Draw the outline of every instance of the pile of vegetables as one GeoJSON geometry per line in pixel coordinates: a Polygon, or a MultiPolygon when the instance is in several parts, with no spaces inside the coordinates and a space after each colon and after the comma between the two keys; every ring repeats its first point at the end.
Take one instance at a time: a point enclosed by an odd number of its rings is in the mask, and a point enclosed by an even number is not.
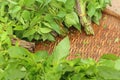
{"type": "Polygon", "coordinates": [[[78,58],[71,60],[67,60],[66,58],[69,54],[69,52],[70,46],[68,37],[67,37],[59,43],[55,48],[51,55],[50,55],[45,51],[40,51],[33,54],[25,49],[21,47],[15,46],[10,47],[9,49],[4,52],[4,53],[0,51],[0,80],[119,80],[120,78],[120,58],[115,56],[105,55],[97,62],[92,59],[86,59],[86,60],[78,58]],[[64,47],[65,46],[67,47],[64,47]]]}
{"type": "Polygon", "coordinates": [[[81,26],[84,27],[86,34],[90,35],[90,34],[94,35],[94,31],[91,25],[92,20],[94,23],[99,24],[99,20],[100,20],[102,16],[102,12],[101,11],[108,5],[106,4],[110,4],[110,0],[0,0],[0,28],[8,32],[9,36],[14,35],[15,35],[19,38],[24,39],[26,39],[30,41],[35,40],[44,40],[42,41],[48,40],[52,41],[56,40],[53,38],[57,35],[66,35],[68,31],[68,28],[72,27],[72,26],[81,31],[81,26]]]}

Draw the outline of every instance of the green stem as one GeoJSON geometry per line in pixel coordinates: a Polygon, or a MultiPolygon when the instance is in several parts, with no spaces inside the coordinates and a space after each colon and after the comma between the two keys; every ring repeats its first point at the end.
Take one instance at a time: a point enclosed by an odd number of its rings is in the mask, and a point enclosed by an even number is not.
{"type": "Polygon", "coordinates": [[[86,4],[87,0],[86,1],[84,0],[76,0],[76,6],[77,12],[80,18],[80,21],[82,25],[83,26],[86,33],[86,34],[90,35],[90,34],[94,35],[94,31],[91,25],[91,23],[90,19],[86,18],[88,17],[86,14],[86,4]]]}

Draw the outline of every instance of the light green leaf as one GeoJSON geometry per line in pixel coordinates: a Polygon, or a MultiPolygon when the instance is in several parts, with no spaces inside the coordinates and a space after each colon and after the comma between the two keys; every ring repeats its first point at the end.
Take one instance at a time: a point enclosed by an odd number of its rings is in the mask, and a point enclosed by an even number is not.
{"type": "Polygon", "coordinates": [[[116,63],[112,60],[104,59],[103,58],[100,62],[101,65],[104,66],[113,68],[115,64],[116,63]]]}
{"type": "Polygon", "coordinates": [[[98,68],[99,72],[98,71],[99,76],[103,78],[105,80],[119,80],[120,78],[120,71],[115,70],[114,68],[106,67],[101,66],[101,67],[98,68]]]}
{"type": "Polygon", "coordinates": [[[94,23],[95,22],[98,26],[99,24],[99,20],[101,19],[102,15],[101,11],[99,10],[97,11],[96,11],[92,19],[94,23]]]}
{"type": "Polygon", "coordinates": [[[23,19],[28,21],[29,19],[30,21],[30,11],[24,10],[22,13],[22,15],[23,19]]]}
{"type": "Polygon", "coordinates": [[[46,22],[43,22],[44,25],[49,28],[52,28],[50,24],[46,22]]]}
{"type": "Polygon", "coordinates": [[[47,28],[41,28],[39,29],[41,33],[48,33],[52,31],[51,29],[47,28]]]}
{"type": "Polygon", "coordinates": [[[16,6],[10,10],[9,13],[15,13],[19,11],[20,9],[21,11],[21,7],[20,6],[16,6]]]}
{"type": "Polygon", "coordinates": [[[70,26],[75,25],[79,23],[79,20],[77,14],[74,12],[70,13],[65,16],[65,23],[67,27],[72,27],[70,26]]]}
{"type": "Polygon", "coordinates": [[[61,59],[66,58],[69,54],[70,45],[69,38],[67,37],[65,38],[57,45],[53,51],[52,56],[53,54],[54,58],[53,61],[56,62],[60,61],[61,59]]]}
{"type": "Polygon", "coordinates": [[[36,16],[33,18],[32,19],[30,23],[31,26],[33,26],[37,23],[35,22],[40,22],[40,17],[36,16]]]}
{"type": "Polygon", "coordinates": [[[57,1],[65,3],[67,0],[57,0],[57,1]]]}
{"type": "Polygon", "coordinates": [[[65,4],[65,8],[66,12],[70,12],[74,11],[75,4],[75,0],[67,0],[65,4]]]}
{"type": "Polygon", "coordinates": [[[49,33],[45,34],[41,34],[42,36],[43,41],[47,40],[54,41],[55,41],[54,37],[49,33]]]}
{"type": "Polygon", "coordinates": [[[0,54],[0,64],[6,63],[5,62],[3,55],[0,54]]]}
{"type": "Polygon", "coordinates": [[[10,35],[14,34],[13,33],[13,30],[11,26],[8,26],[6,30],[6,32],[10,35]]]}
{"type": "Polygon", "coordinates": [[[120,71],[120,59],[119,59],[115,61],[115,69],[120,71]]]}
{"type": "Polygon", "coordinates": [[[16,25],[14,29],[12,30],[24,30],[23,26],[19,25],[16,25]]]}
{"type": "Polygon", "coordinates": [[[47,14],[44,19],[46,20],[44,21],[46,21],[50,24],[51,28],[59,34],[60,34],[60,26],[53,20],[53,16],[49,14],[47,14]]]}
{"type": "Polygon", "coordinates": [[[10,0],[6,0],[12,4],[16,5],[17,3],[17,2],[10,0]]]}
{"type": "Polygon", "coordinates": [[[35,56],[35,61],[37,62],[41,62],[45,60],[46,60],[46,59],[48,56],[48,52],[46,51],[39,51],[35,53],[34,58],[35,56]]]}
{"type": "Polygon", "coordinates": [[[36,31],[33,27],[32,29],[29,29],[25,31],[24,30],[23,37],[28,37],[34,34],[36,31]]]}
{"type": "Polygon", "coordinates": [[[20,66],[21,65],[18,66],[19,63],[17,62],[13,62],[12,64],[11,62],[5,71],[5,76],[3,77],[7,80],[15,80],[19,79],[17,80],[24,78],[26,74],[26,71],[21,71],[22,67],[22,65],[20,66]]]}
{"type": "Polygon", "coordinates": [[[34,0],[24,0],[24,4],[29,7],[30,6],[36,1],[34,0]]]}
{"type": "Polygon", "coordinates": [[[8,52],[11,58],[23,58],[29,56],[27,55],[31,53],[30,52],[24,48],[20,47],[12,46],[14,47],[10,47],[8,50],[8,52]]]}
{"type": "Polygon", "coordinates": [[[115,55],[110,53],[106,54],[104,54],[101,58],[101,59],[112,60],[118,60],[116,59],[120,58],[115,55]]]}
{"type": "Polygon", "coordinates": [[[89,3],[87,7],[88,9],[87,13],[88,15],[88,16],[92,17],[95,13],[96,10],[95,3],[91,3],[93,2],[89,3]]]}
{"type": "Polygon", "coordinates": [[[63,18],[64,18],[66,14],[67,13],[63,11],[59,11],[57,15],[58,17],[63,18]]]}

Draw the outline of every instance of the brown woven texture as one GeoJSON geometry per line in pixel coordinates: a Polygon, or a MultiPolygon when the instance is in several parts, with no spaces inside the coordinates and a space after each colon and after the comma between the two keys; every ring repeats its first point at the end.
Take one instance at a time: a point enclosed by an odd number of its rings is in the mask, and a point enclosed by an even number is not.
{"type": "MultiPolygon", "coordinates": [[[[96,60],[98,60],[103,54],[107,54],[112,53],[118,56],[120,55],[120,39],[119,41],[120,37],[120,22],[119,18],[113,17],[115,16],[108,15],[104,13],[103,16],[103,17],[100,22],[100,25],[99,26],[95,24],[93,24],[94,32],[95,30],[95,35],[93,36],[88,36],[83,32],[81,33],[75,29],[71,29],[69,34],[68,35],[70,40],[70,44],[71,48],[70,49],[70,54],[69,58],[71,59],[76,57],[76,54],[80,54],[80,57],[85,58],[92,58],[96,60]]],[[[43,43],[43,42],[36,44],[36,46],[35,51],[42,50],[46,50],[50,53],[51,53],[54,47],[55,46],[57,45],[59,41],[63,39],[63,38],[58,37],[55,42],[47,42],[47,41],[43,43]]]]}

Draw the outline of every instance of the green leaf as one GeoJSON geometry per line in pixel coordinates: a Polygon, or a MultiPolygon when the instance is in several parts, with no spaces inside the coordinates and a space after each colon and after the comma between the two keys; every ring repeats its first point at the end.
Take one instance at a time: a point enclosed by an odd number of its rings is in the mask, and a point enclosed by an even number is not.
{"type": "Polygon", "coordinates": [[[32,19],[30,23],[31,26],[36,26],[34,25],[38,22],[40,22],[40,17],[36,16],[33,18],[32,19]]]}
{"type": "Polygon", "coordinates": [[[24,48],[15,46],[11,47],[8,49],[8,52],[11,58],[22,58],[26,57],[31,53],[29,51],[24,48]]]}
{"type": "Polygon", "coordinates": [[[13,30],[11,26],[8,26],[6,30],[6,31],[9,35],[13,35],[13,30]]]}
{"type": "Polygon", "coordinates": [[[17,2],[10,0],[7,1],[10,2],[12,4],[16,5],[17,3],[17,2]]]}
{"type": "Polygon", "coordinates": [[[32,29],[25,30],[23,34],[23,37],[28,37],[34,34],[36,31],[33,27],[32,29]]]}
{"type": "Polygon", "coordinates": [[[51,29],[47,28],[40,28],[40,32],[43,33],[48,33],[52,31],[51,29]]]}
{"type": "Polygon", "coordinates": [[[45,61],[48,56],[48,52],[46,51],[39,51],[35,53],[34,58],[35,56],[35,61],[38,62],[40,62],[45,61]]]}
{"type": "Polygon", "coordinates": [[[0,17],[0,21],[6,23],[8,19],[7,17],[0,17]]]}
{"type": "MultiPolygon", "coordinates": [[[[26,71],[23,71],[21,70],[23,66],[18,64],[21,64],[17,62],[11,62],[5,70],[4,74],[5,74],[4,78],[7,80],[15,80],[24,78],[26,75],[26,71]]],[[[17,61],[17,60],[16,59],[16,61],[17,61]]]]}
{"type": "MultiPolygon", "coordinates": [[[[35,34],[34,37],[35,40],[40,40],[41,38],[42,37],[38,34],[35,34]]],[[[29,39],[30,41],[32,40],[30,39],[29,39]]]]}
{"type": "Polygon", "coordinates": [[[14,8],[9,11],[9,13],[15,13],[19,11],[20,9],[21,11],[21,7],[19,6],[15,6],[14,8]]]}
{"type": "Polygon", "coordinates": [[[88,16],[92,17],[95,13],[96,9],[95,3],[92,2],[88,4],[87,9],[88,9],[87,12],[88,16]]]}
{"type": "Polygon", "coordinates": [[[54,62],[57,62],[63,59],[64,58],[66,58],[69,54],[70,45],[69,38],[67,37],[63,39],[54,49],[52,55],[54,56],[53,59],[54,62]]]}
{"type": "Polygon", "coordinates": [[[55,41],[54,37],[49,33],[45,34],[41,34],[42,36],[43,41],[47,40],[54,41],[55,41]]]}
{"type": "Polygon", "coordinates": [[[99,11],[96,11],[92,19],[92,21],[96,23],[98,26],[99,24],[99,20],[101,19],[102,15],[102,14],[101,10],[97,10],[99,11]]]}
{"type": "Polygon", "coordinates": [[[75,0],[67,0],[65,4],[65,8],[66,12],[68,12],[69,13],[74,11],[75,4],[75,0]]]}
{"type": "Polygon", "coordinates": [[[49,28],[52,28],[50,24],[46,22],[43,22],[44,25],[49,28]]]}
{"type": "Polygon", "coordinates": [[[5,61],[3,55],[0,54],[0,65],[5,63],[5,61]]]}
{"type": "Polygon", "coordinates": [[[59,34],[60,34],[60,26],[53,20],[53,16],[49,14],[47,14],[44,19],[46,20],[44,21],[46,21],[50,24],[51,28],[59,34]]]}
{"type": "Polygon", "coordinates": [[[115,64],[116,63],[112,60],[107,59],[103,59],[99,61],[100,65],[113,68],[115,64]]]}
{"type": "Polygon", "coordinates": [[[73,26],[77,28],[79,30],[80,30],[80,26],[81,28],[77,14],[74,12],[71,13],[67,14],[65,17],[65,23],[67,27],[69,27],[73,26]]]}
{"type": "Polygon", "coordinates": [[[58,34],[62,34],[60,32],[60,26],[55,22],[51,22],[52,29],[58,33],[58,34]]]}
{"type": "Polygon", "coordinates": [[[119,80],[120,78],[120,71],[118,71],[113,68],[107,67],[102,67],[102,66],[98,68],[99,72],[98,71],[99,76],[103,78],[103,80],[119,80]]]}
{"type": "Polygon", "coordinates": [[[73,79],[71,80],[82,80],[80,78],[81,74],[79,73],[77,74],[73,74],[71,78],[73,79]]]}
{"type": "Polygon", "coordinates": [[[0,36],[1,39],[0,40],[2,41],[6,40],[8,34],[9,33],[5,32],[1,35],[0,36]]]}
{"type": "Polygon", "coordinates": [[[48,40],[53,41],[55,41],[55,39],[53,35],[49,34],[47,36],[48,40]]]}
{"type": "Polygon", "coordinates": [[[112,60],[116,60],[120,57],[115,56],[117,55],[112,54],[108,53],[110,54],[105,54],[100,58],[103,59],[112,60]]]}
{"type": "Polygon", "coordinates": [[[115,61],[115,69],[120,71],[120,59],[119,59],[115,61]]]}
{"type": "Polygon", "coordinates": [[[67,0],[57,0],[57,1],[65,3],[67,0]]]}
{"type": "Polygon", "coordinates": [[[57,15],[58,17],[63,18],[64,18],[66,14],[67,13],[63,11],[59,11],[57,15]]]}
{"type": "Polygon", "coordinates": [[[19,25],[16,25],[14,29],[13,27],[13,30],[24,30],[23,26],[19,25]]]}
{"type": "Polygon", "coordinates": [[[0,8],[1,6],[0,11],[0,16],[4,16],[5,14],[5,3],[4,2],[0,4],[0,8]]]}
{"type": "Polygon", "coordinates": [[[22,15],[23,19],[28,21],[29,19],[30,21],[30,11],[24,10],[22,13],[22,15]]]}
{"type": "Polygon", "coordinates": [[[34,0],[24,0],[24,2],[25,6],[29,7],[36,1],[34,0]]]}

